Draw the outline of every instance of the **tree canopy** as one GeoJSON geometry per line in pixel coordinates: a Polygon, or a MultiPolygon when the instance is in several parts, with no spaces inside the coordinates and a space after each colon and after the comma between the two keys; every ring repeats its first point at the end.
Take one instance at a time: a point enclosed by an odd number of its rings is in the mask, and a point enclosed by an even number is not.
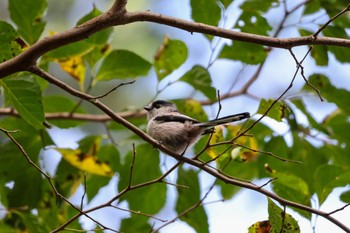
{"type": "MultiPolygon", "coordinates": [[[[106,5],[96,2],[74,24],[61,30],[57,22],[63,15],[53,16],[63,2],[40,0],[10,0],[0,2],[5,7],[0,13],[0,172],[0,232],[74,232],[82,230],[114,232],[166,232],[167,227],[175,222],[184,222],[196,232],[210,232],[210,220],[206,206],[233,199],[240,190],[251,190],[265,196],[267,217],[246,227],[247,232],[300,232],[299,218],[309,219],[317,233],[317,216],[325,219],[341,230],[350,233],[350,224],[337,219],[334,214],[344,211],[350,204],[349,182],[350,178],[350,109],[349,52],[350,4],[344,0],[303,0],[299,1],[257,0],[203,0],[177,1],[176,6],[152,2],[157,6],[134,11],[135,2],[123,0],[106,1],[106,5]],[[202,121],[249,110],[252,117],[245,121],[216,127],[214,132],[201,138],[185,155],[176,154],[146,134],[147,119],[143,106],[160,97],[176,103],[180,112],[202,121]],[[333,191],[341,187],[342,192],[338,198],[344,204],[329,212],[321,211],[322,206],[333,191]],[[215,189],[220,194],[220,200],[212,202],[207,201],[215,189]],[[113,220],[95,217],[113,211],[113,220]],[[174,216],[158,215],[164,209],[175,212],[174,216]],[[92,222],[93,228],[85,228],[86,221],[92,222]],[[179,13],[175,18],[170,10],[179,13]],[[170,208],[167,204],[169,200],[174,204],[170,208]],[[202,182],[204,176],[212,179],[202,182]],[[182,9],[190,9],[188,15],[182,9]],[[112,192],[104,192],[107,186],[112,192]]],[[[80,10],[72,10],[74,4],[85,4],[75,0],[61,10],[80,14],[80,10]]]]}

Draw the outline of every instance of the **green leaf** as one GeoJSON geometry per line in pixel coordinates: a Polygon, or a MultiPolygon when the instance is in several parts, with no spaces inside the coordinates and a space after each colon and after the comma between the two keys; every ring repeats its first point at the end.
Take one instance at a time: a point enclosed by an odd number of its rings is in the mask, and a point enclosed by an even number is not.
{"type": "Polygon", "coordinates": [[[178,197],[176,204],[176,210],[178,214],[180,214],[185,211],[189,208],[195,205],[199,205],[192,211],[191,211],[185,215],[180,216],[180,220],[184,221],[194,228],[196,232],[209,232],[209,228],[207,216],[205,210],[201,204],[200,197],[200,189],[198,177],[198,172],[191,170],[184,170],[181,165],[178,170],[178,177],[177,184],[180,185],[186,186],[189,188],[178,186],[177,185],[178,197]]]}
{"type": "MultiPolygon", "coordinates": [[[[349,3],[349,1],[347,0],[335,0],[337,1],[331,0],[319,0],[322,6],[330,18],[334,17],[336,15],[341,11],[345,9],[349,3]]],[[[349,16],[345,14],[340,17],[339,17],[335,20],[332,21],[332,24],[344,28],[348,28],[350,27],[350,23],[349,16]]]]}
{"type": "MultiPolygon", "coordinates": [[[[237,22],[238,22],[236,26],[243,32],[247,32],[250,33],[254,32],[255,34],[264,35],[268,36],[268,32],[272,30],[272,27],[269,25],[267,19],[262,16],[258,13],[243,12],[237,22]]],[[[257,9],[261,9],[259,8],[261,7],[257,8],[254,6],[257,9]]]]}
{"type": "MultiPolygon", "coordinates": [[[[309,206],[311,205],[310,202],[311,195],[307,184],[303,179],[295,175],[290,173],[280,172],[275,172],[274,174],[273,172],[273,177],[277,179],[272,182],[272,187],[276,194],[289,200],[302,204],[309,206]]],[[[301,212],[297,210],[299,212],[304,216],[310,218],[311,214],[308,212],[303,211],[301,212]]]]}
{"type": "MultiPolygon", "coordinates": [[[[7,192],[8,207],[19,207],[28,206],[28,208],[36,208],[42,196],[42,187],[43,179],[41,175],[33,166],[29,164],[20,150],[11,140],[5,143],[0,143],[0,176],[7,182],[14,181],[14,187],[7,192]]],[[[52,142],[46,132],[38,131],[21,119],[17,118],[7,118],[0,120],[0,127],[10,130],[19,129],[22,131],[16,133],[12,133],[12,135],[16,140],[24,149],[31,160],[37,165],[38,157],[40,150],[47,145],[52,144],[52,142]]]]}
{"type": "Polygon", "coordinates": [[[47,6],[47,0],[20,0],[22,1],[14,0],[9,0],[9,9],[11,18],[18,27],[18,31],[25,41],[26,41],[30,44],[34,44],[38,40],[44,29],[46,23],[42,21],[43,14],[46,10],[47,6]]]}
{"type": "Polygon", "coordinates": [[[232,0],[220,0],[220,1],[223,5],[226,9],[233,1],[234,0],[232,0]]]}
{"type": "MultiPolygon", "coordinates": [[[[51,95],[53,96],[45,96],[43,100],[44,108],[46,113],[50,113],[65,112],[69,113],[76,107],[77,103],[70,98],[63,96],[55,95],[51,95]]],[[[79,125],[83,122],[78,120],[62,119],[56,119],[58,120],[52,119],[54,120],[49,120],[49,123],[57,126],[61,128],[67,128],[74,127],[79,125]]],[[[73,112],[78,113],[82,113],[86,112],[81,108],[83,107],[79,107],[73,112]]]]}
{"type": "Polygon", "coordinates": [[[320,205],[325,201],[328,196],[333,190],[335,188],[344,186],[348,184],[348,180],[345,178],[350,176],[350,171],[343,168],[339,166],[324,164],[319,167],[316,171],[314,176],[315,184],[316,193],[317,193],[319,199],[320,205]]]}
{"type": "Polygon", "coordinates": [[[30,124],[37,129],[41,129],[44,127],[43,124],[45,120],[44,111],[42,103],[42,95],[40,87],[36,80],[32,76],[27,73],[22,73],[15,76],[11,76],[4,79],[0,82],[4,89],[7,99],[13,106],[17,111],[22,118],[30,124]]]}
{"type": "Polygon", "coordinates": [[[159,47],[154,57],[154,66],[159,80],[161,80],[178,68],[186,61],[188,54],[187,48],[185,43],[179,40],[170,40],[166,35],[163,42],[159,47]]]}
{"type": "Polygon", "coordinates": [[[75,56],[79,56],[84,55],[88,53],[93,50],[94,46],[93,44],[88,43],[85,40],[81,41],[80,41],[63,46],[53,50],[49,52],[44,56],[47,57],[55,59],[67,59],[71,58],[75,56]]]}
{"type": "MultiPolygon", "coordinates": [[[[319,45],[314,45],[311,51],[311,55],[314,59],[316,63],[316,65],[321,66],[327,66],[328,64],[328,53],[327,46],[319,45]]],[[[308,36],[314,34],[310,31],[308,31],[303,29],[299,29],[299,32],[301,36],[308,36]]]]}
{"type": "Polygon", "coordinates": [[[277,7],[279,3],[278,4],[278,0],[263,0],[265,1],[257,0],[246,0],[248,1],[244,1],[244,3],[239,7],[245,12],[261,13],[269,11],[271,7],[272,6],[277,7]]]}
{"type": "Polygon", "coordinates": [[[267,50],[264,49],[264,47],[259,45],[245,42],[237,41],[233,41],[233,43],[231,46],[225,45],[221,52],[219,56],[219,58],[226,58],[234,60],[238,60],[243,62],[247,64],[258,64],[264,62],[267,56],[267,50]]]}
{"type": "Polygon", "coordinates": [[[275,204],[272,200],[268,198],[268,208],[269,220],[272,227],[271,228],[269,232],[274,233],[286,232],[291,233],[300,233],[300,228],[297,221],[290,215],[286,213],[284,213],[282,209],[275,204]]]}
{"type": "Polygon", "coordinates": [[[13,227],[3,222],[5,221],[0,221],[0,232],[13,233],[22,233],[24,232],[20,229],[17,228],[19,227],[13,227]]]}
{"type": "Polygon", "coordinates": [[[340,200],[346,203],[350,203],[350,190],[343,192],[340,196],[340,200]]]}
{"type": "MultiPolygon", "coordinates": [[[[349,37],[347,33],[344,28],[337,26],[332,26],[328,25],[322,32],[324,36],[348,39],[349,37]]],[[[344,62],[349,63],[350,61],[350,54],[345,52],[344,53],[344,48],[336,46],[327,46],[328,50],[335,55],[336,58],[339,62],[346,63],[344,62]]]]}
{"type": "MultiPolygon", "coordinates": [[[[345,89],[339,88],[337,88],[332,85],[327,77],[321,74],[314,74],[309,77],[309,82],[316,88],[321,92],[322,97],[326,98],[329,102],[334,102],[337,106],[348,114],[350,114],[350,106],[348,102],[348,101],[350,97],[350,92],[345,89]]],[[[314,90],[312,90],[310,86],[306,85],[305,84],[304,89],[309,91],[314,92],[314,90]]]]}
{"type": "Polygon", "coordinates": [[[97,80],[107,80],[118,79],[135,78],[139,76],[143,76],[147,74],[151,67],[150,63],[141,57],[134,53],[126,50],[113,50],[104,60],[98,72],[97,76],[97,80]]]}
{"type": "Polygon", "coordinates": [[[219,7],[215,0],[191,0],[190,2],[192,11],[191,16],[194,21],[203,23],[216,26],[216,24],[217,26],[221,16],[221,12],[219,7]]]}
{"type": "Polygon", "coordinates": [[[350,130],[350,123],[348,120],[349,116],[350,115],[342,111],[335,111],[325,118],[322,125],[327,129],[329,134],[332,138],[337,139],[339,144],[343,143],[344,142],[349,148],[350,142],[349,134],[350,130]]]}
{"type": "Polygon", "coordinates": [[[193,99],[182,99],[180,100],[173,100],[173,101],[176,105],[178,110],[182,113],[200,121],[207,121],[208,119],[208,117],[201,104],[201,103],[193,99]]]}
{"type": "Polygon", "coordinates": [[[21,46],[15,41],[17,40],[19,36],[15,29],[9,24],[6,22],[0,21],[0,62],[3,62],[12,58],[19,54],[21,50],[21,46]]]}
{"type": "Polygon", "coordinates": [[[212,87],[212,83],[210,75],[208,71],[208,70],[201,66],[197,65],[195,65],[192,69],[182,76],[179,80],[185,82],[189,84],[196,90],[201,91],[204,95],[208,97],[209,100],[214,101],[216,100],[216,91],[214,87],[212,87]]]}
{"type": "Polygon", "coordinates": [[[280,101],[276,102],[272,107],[270,110],[270,108],[274,101],[273,99],[269,99],[267,100],[265,99],[261,99],[257,113],[262,114],[266,114],[267,110],[269,110],[267,114],[267,116],[277,121],[281,122],[283,118],[285,118],[287,113],[287,109],[284,103],[280,101]]]}
{"type": "MultiPolygon", "coordinates": [[[[155,214],[164,206],[166,198],[166,185],[163,183],[155,183],[157,184],[148,185],[137,190],[129,192],[122,196],[120,201],[127,200],[129,204],[130,209],[133,210],[138,211],[149,214],[155,214]],[[140,198],[140,193],[142,193],[142,198],[140,198]]],[[[150,181],[156,179],[162,175],[159,165],[160,164],[159,153],[155,150],[151,146],[147,144],[143,144],[136,148],[136,157],[135,161],[133,165],[132,178],[131,185],[135,185],[150,181]]],[[[126,156],[124,165],[122,165],[121,169],[120,174],[124,174],[120,178],[118,185],[118,190],[122,190],[128,186],[129,182],[130,171],[130,167],[132,164],[133,152],[129,152],[126,156]]]]}
{"type": "Polygon", "coordinates": [[[317,12],[322,9],[321,8],[320,2],[319,0],[315,0],[313,1],[309,1],[304,4],[305,6],[303,14],[305,15],[309,15],[317,12]]]}
{"type": "Polygon", "coordinates": [[[121,226],[119,230],[121,232],[149,232],[152,228],[147,222],[148,218],[144,216],[136,215],[138,214],[134,214],[129,218],[123,219],[121,223],[121,226]]]}
{"type": "MultiPolygon", "coordinates": [[[[88,43],[90,43],[94,45],[99,45],[104,46],[107,42],[109,38],[109,37],[113,31],[113,28],[110,27],[94,34],[86,39],[84,40],[88,43]]],[[[102,12],[94,6],[93,9],[86,15],[79,20],[77,24],[77,25],[81,25],[83,23],[100,15],[101,15],[102,12]]]]}
{"type": "Polygon", "coordinates": [[[25,213],[17,211],[16,210],[15,214],[19,215],[24,224],[26,228],[27,233],[28,232],[45,233],[50,231],[45,222],[41,219],[34,215],[29,213],[25,213]]]}

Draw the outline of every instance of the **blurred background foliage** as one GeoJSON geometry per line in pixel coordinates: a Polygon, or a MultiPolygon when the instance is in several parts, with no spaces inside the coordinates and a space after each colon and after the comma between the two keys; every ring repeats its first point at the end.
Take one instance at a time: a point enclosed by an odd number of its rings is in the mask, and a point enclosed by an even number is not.
{"type": "MultiPolygon", "coordinates": [[[[102,95],[118,84],[136,80],[133,84],[124,85],[100,100],[116,112],[129,113],[127,119],[145,131],[146,119],[141,107],[156,99],[173,100],[182,112],[200,120],[212,119],[219,113],[223,116],[249,110],[253,117],[244,123],[219,127],[211,137],[203,137],[189,154],[203,153],[198,157],[226,174],[246,181],[261,181],[276,178],[268,187],[280,197],[318,209],[335,188],[344,187],[339,198],[345,204],[350,202],[349,187],[350,168],[349,115],[350,83],[348,75],[350,71],[350,55],[346,48],[327,46],[314,46],[299,69],[290,51],[182,31],[165,26],[146,23],[136,23],[105,29],[84,40],[51,51],[40,58],[38,65],[74,88],[95,95],[102,95]],[[239,137],[231,143],[222,145],[221,141],[230,141],[249,127],[248,136],[239,137]],[[218,104],[217,99],[218,90],[223,100],[218,104]],[[260,122],[251,127],[261,116],[265,116],[260,122]],[[213,146],[202,152],[209,142],[213,146]],[[287,94],[281,94],[293,83],[287,94]],[[316,88],[325,101],[321,101],[316,88]],[[305,77],[311,85],[306,84],[305,77]]],[[[100,117],[102,112],[36,76],[23,71],[0,80],[1,92],[0,127],[6,130],[20,130],[12,135],[24,149],[32,161],[51,176],[58,192],[79,207],[90,207],[111,199],[129,184],[130,164],[134,164],[132,184],[136,185],[156,179],[177,162],[156,150],[115,122],[47,117],[52,113],[76,113],[100,117]],[[112,191],[106,194],[101,191],[108,186],[112,191]]],[[[324,0],[302,1],[253,0],[245,1],[173,1],[128,1],[127,11],[147,10],[207,24],[255,34],[277,37],[295,37],[313,34],[332,17],[346,7],[349,2],[324,0]]],[[[210,219],[201,200],[214,188],[224,200],[232,200],[240,189],[220,181],[200,182],[205,173],[184,164],[166,178],[167,182],[179,184],[175,189],[164,183],[156,183],[129,192],[113,202],[115,215],[103,224],[122,232],[144,232],[164,224],[147,215],[158,215],[169,220],[169,208],[177,215],[199,202],[197,209],[179,217],[197,232],[208,232],[210,219]],[[118,207],[145,214],[127,214],[118,207]]],[[[0,232],[48,232],[67,222],[77,211],[55,195],[47,180],[31,166],[17,147],[4,133],[0,137],[0,232]]],[[[47,0],[0,0],[0,61],[5,61],[17,55],[42,38],[64,31],[99,15],[111,6],[112,1],[47,0]]],[[[349,39],[350,15],[346,13],[327,26],[319,35],[349,39]]],[[[280,229],[279,207],[269,200],[267,211],[271,229],[280,229]]],[[[101,228],[82,218],[80,222],[75,221],[67,227],[76,230],[89,227],[101,228]]],[[[291,48],[299,63],[307,53],[308,46],[291,48]]],[[[300,228],[292,216],[288,215],[285,222],[293,226],[292,232],[299,232],[300,228]]],[[[252,221],[249,232],[262,228],[262,223],[252,221]]],[[[312,220],[311,213],[295,209],[305,219],[312,220]]]]}

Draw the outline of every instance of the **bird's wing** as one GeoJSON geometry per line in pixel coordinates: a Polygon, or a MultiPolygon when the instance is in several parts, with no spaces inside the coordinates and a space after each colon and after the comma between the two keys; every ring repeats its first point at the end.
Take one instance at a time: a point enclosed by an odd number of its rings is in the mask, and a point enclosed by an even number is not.
{"type": "Polygon", "coordinates": [[[199,121],[193,118],[189,117],[185,115],[180,114],[178,115],[163,115],[157,116],[153,119],[156,121],[161,122],[175,122],[184,123],[186,122],[199,123],[199,121]]]}

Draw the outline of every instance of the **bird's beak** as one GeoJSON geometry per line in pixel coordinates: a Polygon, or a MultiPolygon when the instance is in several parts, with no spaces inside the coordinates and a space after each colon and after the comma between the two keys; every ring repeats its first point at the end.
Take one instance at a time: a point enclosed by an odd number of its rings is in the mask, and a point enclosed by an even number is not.
{"type": "Polygon", "coordinates": [[[146,105],[148,106],[144,106],[144,108],[146,111],[150,111],[151,109],[150,105],[146,105]]]}

